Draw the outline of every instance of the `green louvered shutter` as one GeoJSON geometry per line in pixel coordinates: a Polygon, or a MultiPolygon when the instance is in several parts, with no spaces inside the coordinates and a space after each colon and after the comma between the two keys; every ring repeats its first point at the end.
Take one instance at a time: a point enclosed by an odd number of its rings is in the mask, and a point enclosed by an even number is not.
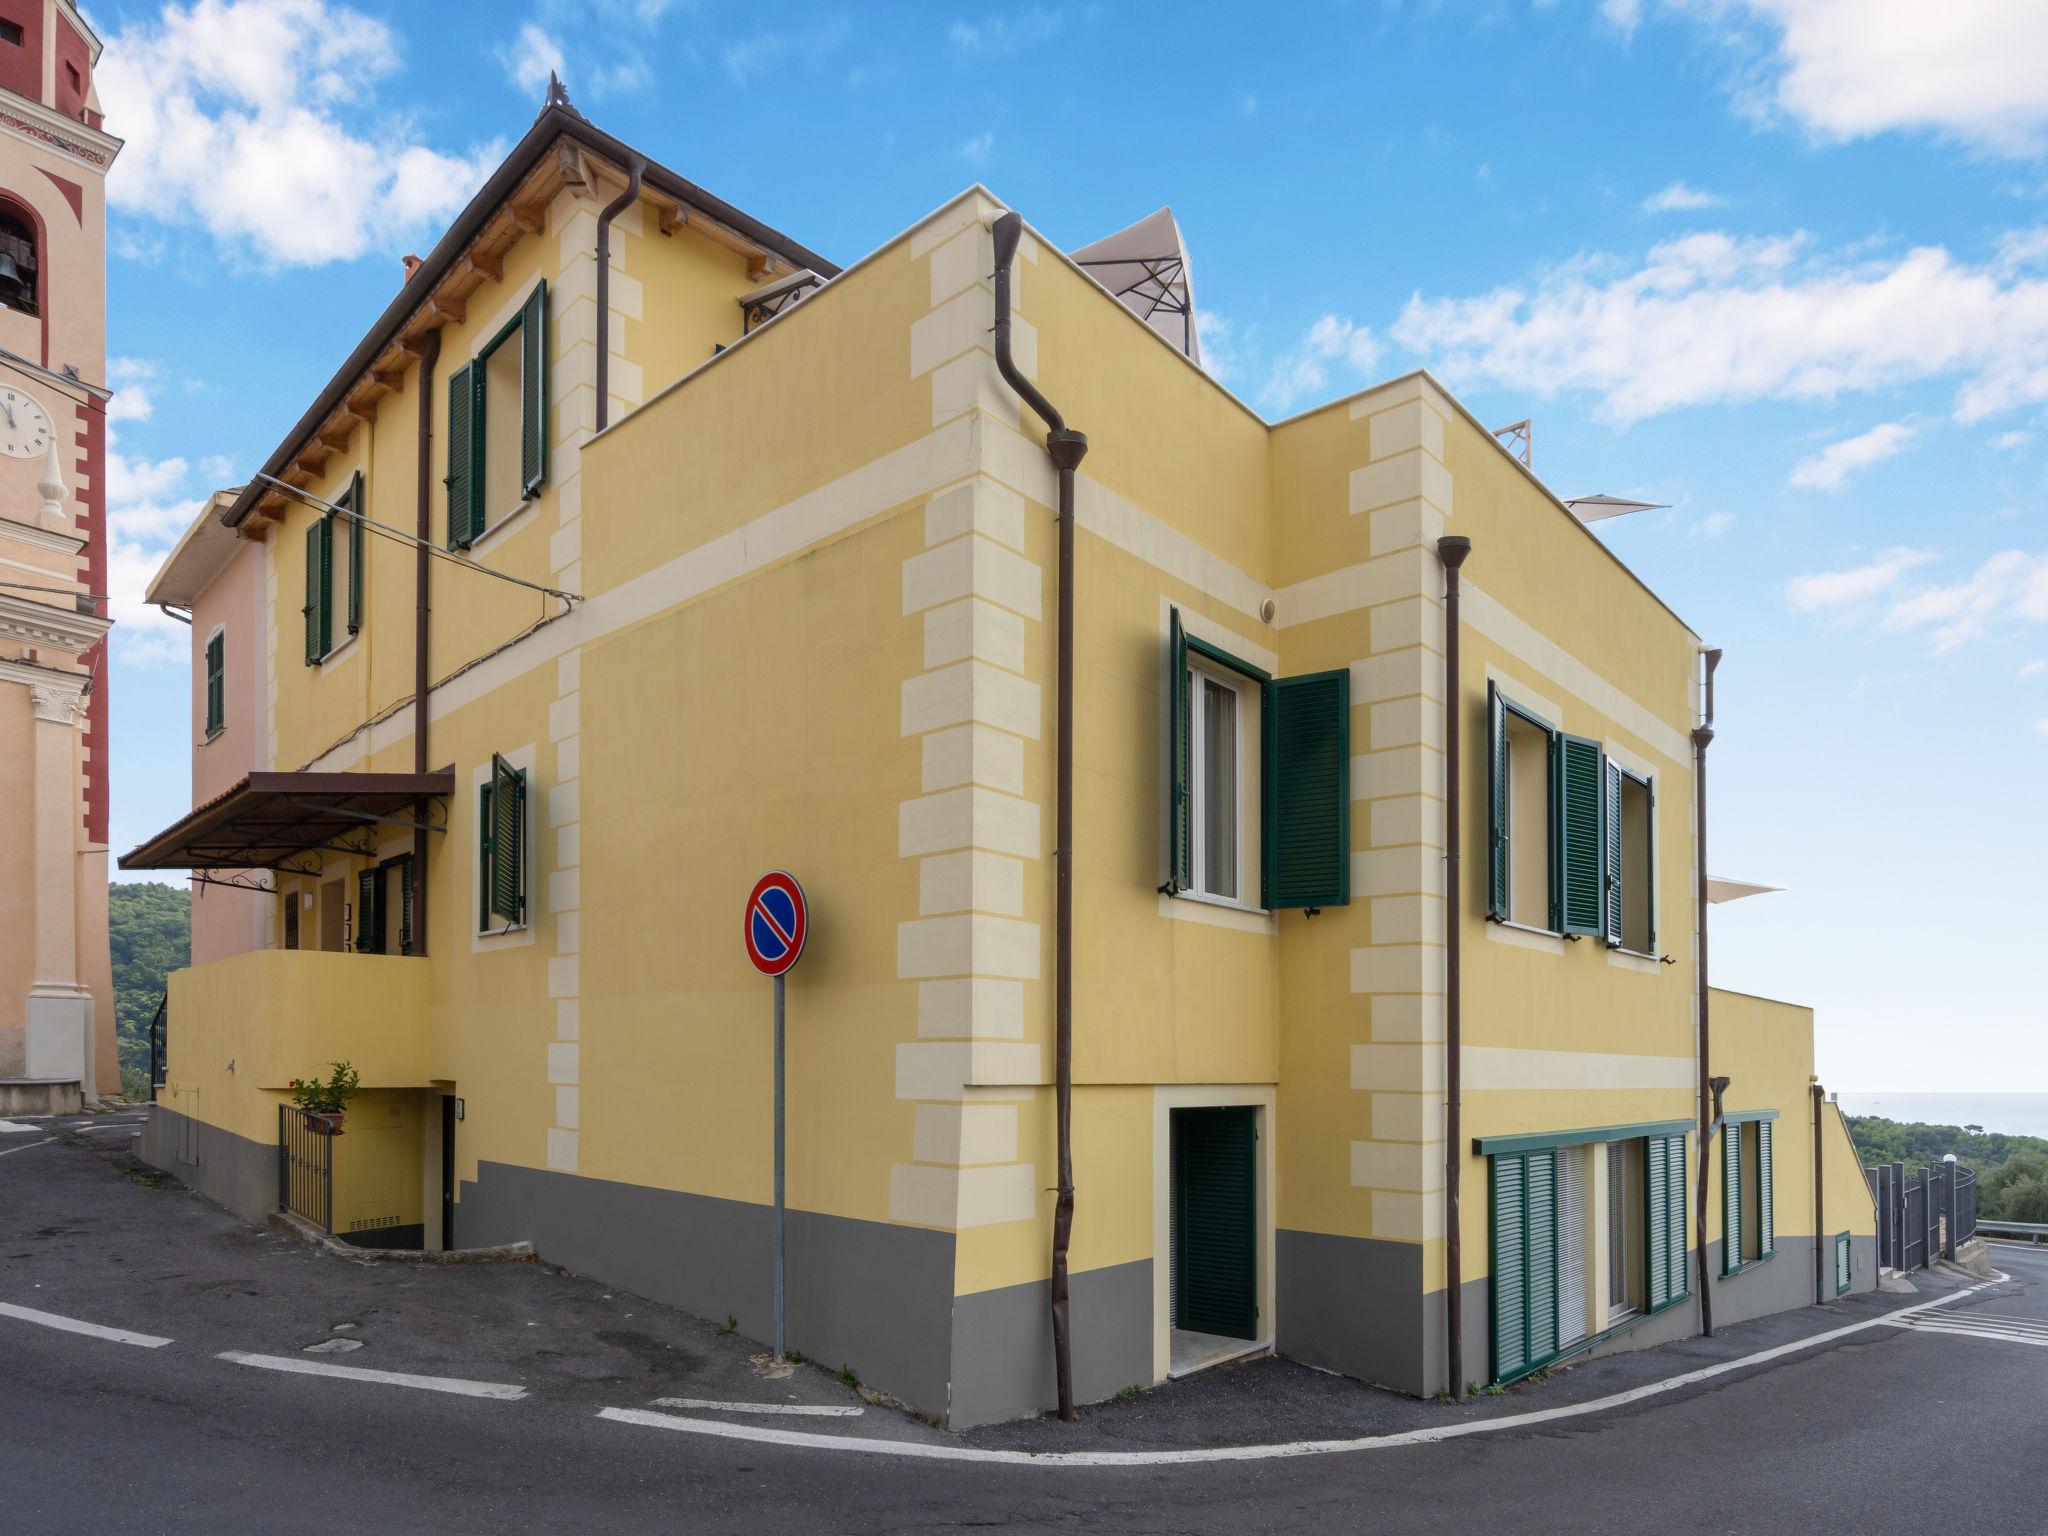
{"type": "Polygon", "coordinates": [[[1724,1159],[1724,1274],[1732,1273],[1741,1267],[1743,1249],[1741,1127],[1739,1123],[1723,1126],[1724,1159]]]}
{"type": "Polygon", "coordinates": [[[1686,1230],[1687,1195],[1686,1174],[1686,1137],[1679,1135],[1665,1139],[1667,1147],[1666,1164],[1665,1240],[1672,1257],[1671,1295],[1680,1299],[1689,1294],[1691,1270],[1686,1230]]]}
{"type": "Polygon", "coordinates": [[[352,636],[360,631],[363,613],[364,589],[365,532],[362,517],[364,500],[362,475],[359,471],[354,474],[344,504],[349,512],[349,579],[347,629],[352,636]]]}
{"type": "Polygon", "coordinates": [[[206,649],[206,733],[209,738],[224,729],[224,634],[215,634],[209,639],[206,649]]]}
{"type": "Polygon", "coordinates": [[[1764,1119],[1756,1124],[1756,1175],[1758,1183],[1758,1197],[1759,1255],[1766,1258],[1774,1253],[1773,1169],[1773,1122],[1764,1119]]]}
{"type": "Polygon", "coordinates": [[[1843,1294],[1850,1288],[1852,1273],[1852,1248],[1850,1235],[1845,1233],[1835,1237],[1835,1272],[1836,1294],[1843,1294]]]}
{"type": "Polygon", "coordinates": [[[548,372],[546,338],[547,292],[544,280],[536,288],[523,306],[520,329],[521,387],[521,497],[531,498],[547,478],[547,456],[548,372]]]}
{"type": "Polygon", "coordinates": [[[1495,1380],[1507,1380],[1520,1374],[1528,1367],[1525,1195],[1526,1165],[1522,1154],[1500,1154],[1491,1159],[1491,1275],[1495,1380]]]}
{"type": "Polygon", "coordinates": [[[1171,610],[1168,667],[1169,729],[1169,782],[1167,786],[1167,828],[1169,848],[1168,889],[1173,892],[1186,891],[1192,884],[1191,770],[1192,754],[1187,637],[1177,607],[1171,610]]]}
{"type": "Polygon", "coordinates": [[[1489,680],[1487,702],[1488,820],[1489,855],[1488,870],[1489,912],[1492,917],[1504,921],[1510,917],[1508,840],[1508,795],[1507,734],[1504,703],[1495,684],[1489,680]]]}
{"type": "Polygon", "coordinates": [[[1669,1138],[1651,1137],[1646,1140],[1646,1188],[1647,1286],[1648,1308],[1653,1311],[1669,1303],[1674,1293],[1674,1257],[1670,1240],[1668,1207],[1669,1199],[1669,1138]]]}
{"type": "Polygon", "coordinates": [[[1656,807],[1654,781],[1643,782],[1646,822],[1644,845],[1644,908],[1646,920],[1645,953],[1655,954],[1657,945],[1656,928],[1656,807]]]}
{"type": "Polygon", "coordinates": [[[1567,735],[1559,737],[1556,823],[1560,840],[1556,867],[1560,932],[1591,935],[1603,931],[1603,858],[1602,815],[1604,754],[1598,742],[1567,735]]]}
{"type": "Polygon", "coordinates": [[[402,855],[395,866],[399,881],[399,954],[408,955],[413,954],[413,855],[402,855]]]}
{"type": "Polygon", "coordinates": [[[1555,1355],[1558,1349],[1558,1270],[1559,1262],[1556,1159],[1554,1149],[1527,1152],[1527,1252],[1528,1332],[1530,1364],[1539,1365],[1555,1355]]]}
{"type": "Polygon", "coordinates": [[[524,824],[524,773],[494,753],[492,764],[490,819],[491,827],[491,854],[487,897],[490,914],[514,925],[524,920],[523,828],[524,824]]]}
{"type": "Polygon", "coordinates": [[[1263,691],[1264,730],[1263,903],[1269,909],[1330,907],[1349,903],[1349,671],[1342,669],[1271,680],[1263,691]]]}
{"type": "Polygon", "coordinates": [[[359,872],[355,930],[355,948],[358,953],[383,953],[382,914],[382,872],[374,867],[359,872]]]}
{"type": "Polygon", "coordinates": [[[305,658],[308,665],[315,665],[331,650],[331,577],[332,547],[331,528],[327,519],[323,516],[308,526],[306,548],[305,658]]]}
{"type": "Polygon", "coordinates": [[[1257,1150],[1255,1112],[1246,1106],[1185,1109],[1173,1112],[1175,1219],[1174,1323],[1178,1328],[1250,1340],[1258,1337],[1256,1185],[1257,1150]]]}
{"type": "Polygon", "coordinates": [[[480,500],[482,476],[477,471],[476,461],[481,435],[481,423],[473,409],[476,402],[474,382],[481,372],[473,365],[465,365],[452,371],[449,378],[446,475],[448,543],[451,548],[466,548],[473,539],[473,503],[480,500]]]}
{"type": "Polygon", "coordinates": [[[1621,947],[1625,941],[1622,825],[1623,775],[1618,763],[1608,759],[1604,765],[1604,790],[1605,812],[1603,847],[1604,927],[1606,941],[1610,946],[1621,947]]]}

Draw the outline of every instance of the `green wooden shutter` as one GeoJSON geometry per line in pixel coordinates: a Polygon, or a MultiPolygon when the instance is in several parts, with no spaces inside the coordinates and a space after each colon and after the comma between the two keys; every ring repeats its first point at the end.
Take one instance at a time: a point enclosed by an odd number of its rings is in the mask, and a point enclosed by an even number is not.
{"type": "Polygon", "coordinates": [[[1603,927],[1603,859],[1602,814],[1604,754],[1598,742],[1564,734],[1558,738],[1555,822],[1560,839],[1555,860],[1559,932],[1597,935],[1603,927]]]}
{"type": "Polygon", "coordinates": [[[1340,906],[1348,903],[1350,862],[1349,835],[1349,671],[1342,669],[1272,680],[1263,687],[1263,903],[1268,909],[1340,906]]]}
{"type": "Polygon", "coordinates": [[[546,342],[547,288],[543,280],[528,298],[522,310],[520,347],[521,367],[521,496],[531,498],[547,478],[548,367],[546,342]]]}
{"type": "Polygon", "coordinates": [[[523,825],[524,821],[524,773],[494,753],[492,765],[491,804],[491,856],[488,897],[489,913],[514,924],[524,921],[523,825]]]}
{"type": "Polygon", "coordinates": [[[1192,883],[1191,774],[1191,729],[1187,638],[1177,607],[1171,610],[1168,666],[1169,728],[1169,782],[1167,786],[1167,827],[1169,850],[1168,890],[1175,893],[1189,889],[1192,883]]]}
{"type": "Polygon", "coordinates": [[[1490,1252],[1494,1357],[1494,1380],[1507,1380],[1523,1373],[1529,1366],[1527,1314],[1525,1195],[1526,1163],[1522,1154],[1500,1154],[1491,1158],[1491,1219],[1490,1252]]]}
{"type": "Polygon", "coordinates": [[[413,932],[413,855],[407,854],[400,857],[395,866],[400,883],[399,914],[399,952],[405,956],[414,953],[413,932]]]}
{"type": "Polygon", "coordinates": [[[479,891],[478,928],[485,931],[491,927],[491,896],[495,881],[494,870],[494,826],[493,785],[487,781],[479,789],[479,831],[478,835],[479,891]]]}
{"type": "Polygon", "coordinates": [[[1674,1299],[1689,1295],[1691,1272],[1687,1231],[1686,1139],[1682,1134],[1667,1138],[1666,1177],[1666,1240],[1673,1262],[1671,1293],[1674,1299]]]}
{"type": "Polygon", "coordinates": [[[469,363],[450,373],[447,436],[447,513],[448,541],[450,548],[466,548],[473,540],[474,503],[480,502],[483,480],[478,463],[482,432],[481,413],[473,410],[477,403],[475,382],[483,370],[469,363]]]}
{"type": "Polygon", "coordinates": [[[1655,856],[1657,823],[1654,782],[1646,779],[1643,783],[1646,823],[1644,842],[1644,907],[1646,918],[1646,932],[1645,953],[1656,954],[1656,873],[1655,856]]]}
{"type": "Polygon", "coordinates": [[[382,918],[382,871],[373,867],[359,872],[355,930],[355,948],[358,953],[383,953],[382,918]]]}
{"type": "Polygon", "coordinates": [[[224,634],[216,634],[208,640],[206,648],[206,734],[210,737],[224,729],[224,634]]]}
{"type": "Polygon", "coordinates": [[[1245,1340],[1258,1337],[1256,1265],[1256,1113],[1248,1107],[1232,1106],[1173,1111],[1175,1222],[1175,1326],[1245,1340]]]}
{"type": "Polygon", "coordinates": [[[1489,914],[1505,922],[1510,915],[1508,840],[1508,794],[1507,735],[1504,703],[1495,684],[1489,680],[1487,702],[1488,815],[1489,858],[1488,867],[1489,914]]]}
{"type": "Polygon", "coordinates": [[[1852,1247],[1850,1234],[1844,1233],[1836,1236],[1834,1241],[1835,1251],[1835,1278],[1837,1295],[1845,1293],[1850,1287],[1852,1275],[1852,1247]]]}
{"type": "Polygon", "coordinates": [[[1671,1246],[1667,1206],[1669,1199],[1669,1138],[1651,1137],[1646,1140],[1645,1215],[1647,1277],[1646,1292],[1648,1309],[1654,1311],[1668,1304],[1674,1295],[1673,1274],[1674,1257],[1671,1246]]]}
{"type": "Polygon", "coordinates": [[[1732,1273],[1741,1267],[1743,1249],[1741,1127],[1739,1123],[1724,1126],[1722,1131],[1724,1150],[1724,1274],[1732,1273]]]}
{"type": "Polygon", "coordinates": [[[1526,1206],[1529,1363],[1536,1366],[1556,1355],[1558,1348],[1558,1280],[1559,1250],[1555,1150],[1548,1149],[1527,1153],[1527,1197],[1526,1206]]]}
{"type": "Polygon", "coordinates": [[[1768,1257],[1774,1253],[1773,1162],[1773,1122],[1766,1120],[1756,1122],[1756,1175],[1758,1183],[1758,1197],[1759,1257],[1768,1257]]]}
{"type": "Polygon", "coordinates": [[[308,665],[315,665],[331,650],[332,535],[328,518],[317,519],[308,527],[306,549],[305,659],[308,665]]]}
{"type": "Polygon", "coordinates": [[[1619,764],[1609,759],[1604,765],[1605,820],[1603,845],[1604,928],[1606,941],[1610,946],[1619,947],[1625,943],[1625,897],[1623,881],[1623,846],[1622,829],[1623,775],[1619,764]]]}
{"type": "Polygon", "coordinates": [[[354,475],[343,503],[349,511],[349,579],[347,629],[352,636],[360,631],[363,611],[364,589],[365,532],[362,517],[364,499],[362,474],[359,470],[354,475]]]}

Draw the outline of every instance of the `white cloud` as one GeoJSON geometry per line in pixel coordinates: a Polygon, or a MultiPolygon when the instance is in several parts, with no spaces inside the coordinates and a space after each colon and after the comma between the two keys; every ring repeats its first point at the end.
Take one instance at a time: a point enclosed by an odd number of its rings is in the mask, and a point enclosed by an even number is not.
{"type": "Polygon", "coordinates": [[[224,488],[236,483],[236,463],[230,456],[215,454],[202,458],[199,465],[200,474],[210,487],[217,489],[224,488]]]}
{"type": "Polygon", "coordinates": [[[1866,565],[1842,570],[1802,575],[1788,582],[1785,591],[1787,603],[1795,612],[1813,613],[1842,608],[1869,601],[1893,587],[1906,572],[1935,558],[1931,551],[1897,547],[1886,550],[1866,565]]]}
{"type": "Polygon", "coordinates": [[[1047,40],[1059,29],[1062,19],[1059,11],[1041,7],[1030,7],[1007,15],[991,15],[976,21],[956,20],[947,29],[947,38],[954,48],[966,55],[983,57],[1007,55],[1047,40]]]}
{"type": "Polygon", "coordinates": [[[1275,411],[1284,411],[1303,396],[1325,389],[1330,365],[1341,365],[1352,377],[1368,376],[1378,363],[1380,346],[1370,329],[1356,324],[1348,318],[1325,312],[1307,329],[1299,343],[1274,361],[1261,397],[1275,411]]]}
{"type": "Polygon", "coordinates": [[[522,24],[512,43],[499,47],[499,62],[514,85],[529,92],[539,92],[546,87],[551,75],[560,75],[566,71],[566,63],[562,50],[552,37],[537,24],[529,22],[522,24]]]}
{"type": "Polygon", "coordinates": [[[2027,430],[2014,429],[1998,435],[1991,440],[1991,446],[1996,450],[2003,452],[2015,452],[2025,447],[2032,441],[2033,433],[2027,430]]]}
{"type": "Polygon", "coordinates": [[[2022,665],[2017,674],[2020,680],[2028,680],[2048,672],[2048,658],[2032,660],[2022,665]]]}
{"type": "Polygon", "coordinates": [[[171,225],[203,228],[225,246],[272,265],[318,265],[356,257],[431,229],[465,202],[500,156],[495,144],[458,156],[418,143],[409,123],[370,101],[368,90],[400,64],[396,42],[386,24],[335,0],[196,0],[190,5],[165,4],[154,20],[139,20],[110,35],[98,74],[109,130],[127,141],[108,178],[108,197],[115,211],[171,225]]]}
{"type": "Polygon", "coordinates": [[[1641,0],[1601,0],[1600,8],[1603,15],[1610,23],[1626,32],[1632,32],[1640,22],[1641,0]]]}
{"type": "Polygon", "coordinates": [[[2048,274],[2015,269],[2003,259],[1973,266],[1935,245],[1876,260],[1856,251],[1820,252],[1805,233],[1764,238],[1703,231],[1653,246],[1639,262],[1592,254],[1552,270],[1530,288],[1508,287],[1466,298],[1411,297],[1391,330],[1396,339],[1452,380],[1486,381],[1545,398],[1561,391],[1594,393],[1601,416],[1621,424],[1686,406],[1774,399],[1829,401],[1842,394],[1939,378],[1959,379],[1954,412],[1965,421],[2048,397],[2048,274]]]}
{"type": "Polygon", "coordinates": [[[1718,511],[1701,517],[1687,528],[1687,538],[1695,541],[1719,539],[1737,522],[1736,514],[1725,511],[1718,511]]]}
{"type": "Polygon", "coordinates": [[[1259,110],[1259,97],[1255,94],[1247,93],[1242,98],[1239,105],[1240,115],[1247,118],[1256,116],[1259,110]]]}
{"type": "Polygon", "coordinates": [[[851,29],[845,17],[829,17],[812,26],[797,29],[757,32],[728,46],[723,52],[723,64],[734,82],[742,86],[786,64],[800,64],[815,67],[837,48],[851,29]]]}
{"type": "Polygon", "coordinates": [[[1680,179],[1646,198],[1641,205],[1645,213],[1660,213],[1697,211],[1721,206],[1726,200],[1720,195],[1701,189],[1693,188],[1680,179]]]}
{"type": "Polygon", "coordinates": [[[977,167],[986,166],[992,152],[993,144],[993,132],[984,132],[962,142],[957,151],[960,157],[972,165],[977,167]]]}
{"type": "Polygon", "coordinates": [[[1916,430],[1905,422],[1882,423],[1861,434],[1829,445],[1818,452],[1800,460],[1791,470],[1790,483],[1798,487],[1831,491],[1841,490],[1853,474],[1896,455],[1912,442],[1916,430]]]}
{"type": "MultiPolygon", "coordinates": [[[[1669,0],[1668,9],[1700,18],[1744,56],[1737,77],[1737,100],[1755,114],[1787,116],[1820,138],[1842,141],[1893,131],[1929,131],[2002,155],[2036,155],[2048,146],[2048,72],[2040,67],[2048,52],[2048,9],[2035,0],[1971,0],[1939,6],[1922,0],[1669,0]]],[[[1603,11],[1626,28],[1639,8],[1638,0],[1605,0],[1603,11]]]]}
{"type": "Polygon", "coordinates": [[[2048,718],[2044,718],[2036,721],[2034,727],[2035,731],[2045,737],[2048,737],[2048,718]]]}
{"type": "Polygon", "coordinates": [[[109,360],[107,372],[109,383],[114,386],[115,392],[107,407],[107,418],[110,423],[147,420],[153,412],[152,386],[157,371],[152,363],[132,358],[118,357],[109,360]]]}
{"type": "Polygon", "coordinates": [[[2018,550],[2006,550],[1989,557],[1973,574],[1959,581],[1927,588],[1891,603],[1884,617],[1884,627],[1895,632],[1931,628],[1934,651],[1942,654],[1985,634],[1994,622],[2015,619],[2048,624],[2048,556],[2037,557],[2018,550]]]}

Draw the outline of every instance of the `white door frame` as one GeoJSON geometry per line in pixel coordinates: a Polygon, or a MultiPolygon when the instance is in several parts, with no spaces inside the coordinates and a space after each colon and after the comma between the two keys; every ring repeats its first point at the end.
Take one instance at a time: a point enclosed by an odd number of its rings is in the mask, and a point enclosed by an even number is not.
{"type": "Polygon", "coordinates": [[[1171,1369],[1170,1275],[1172,1151],[1170,1114],[1174,1109],[1248,1106],[1254,1108],[1258,1139],[1256,1207],[1257,1283],[1260,1335],[1247,1349],[1270,1348],[1277,1331],[1276,1291],[1274,1282],[1276,1189],[1275,1122],[1276,1091],[1274,1085],[1244,1084],[1236,1085],[1161,1085],[1154,1088],[1153,1133],[1153,1381],[1165,1381],[1171,1369]]]}

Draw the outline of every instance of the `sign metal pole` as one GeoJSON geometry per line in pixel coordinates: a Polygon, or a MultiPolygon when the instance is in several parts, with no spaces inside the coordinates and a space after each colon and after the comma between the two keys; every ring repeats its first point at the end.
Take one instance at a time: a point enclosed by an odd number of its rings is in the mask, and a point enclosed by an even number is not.
{"type": "Polygon", "coordinates": [[[785,1352],[785,1173],[784,1002],[785,976],[778,974],[773,978],[774,1000],[774,1104],[773,1108],[774,1150],[773,1275],[774,1355],[777,1361],[783,1360],[785,1352]]]}

